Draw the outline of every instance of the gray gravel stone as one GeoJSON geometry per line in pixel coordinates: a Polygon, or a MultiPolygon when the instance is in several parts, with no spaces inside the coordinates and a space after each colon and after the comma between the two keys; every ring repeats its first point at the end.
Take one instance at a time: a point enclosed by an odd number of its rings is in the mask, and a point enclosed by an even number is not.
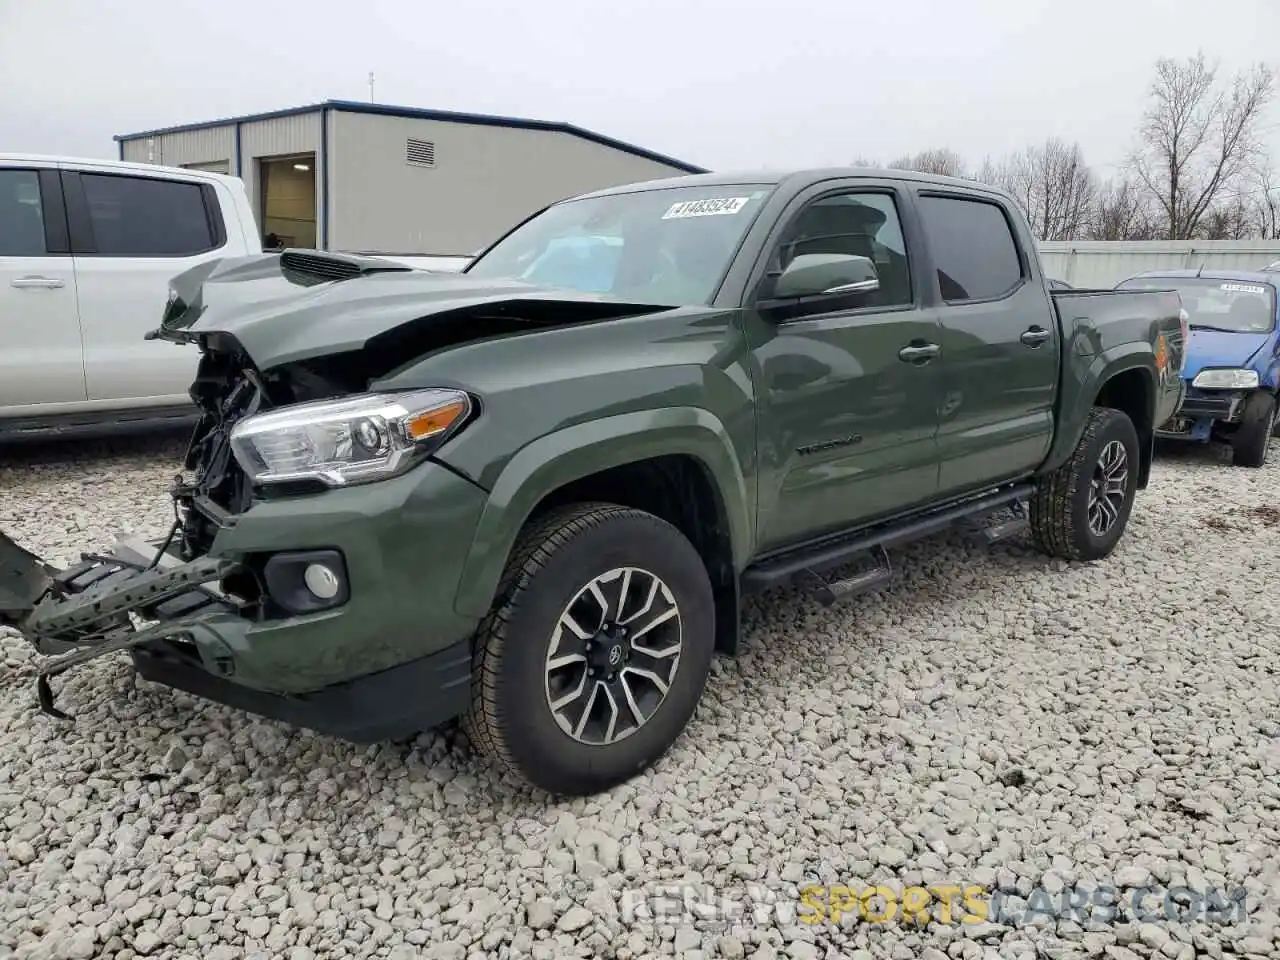
{"type": "MultiPolygon", "coordinates": [[[[896,582],[886,591],[829,608],[790,588],[749,600],[744,610],[744,650],[717,663],[693,725],[658,766],[602,797],[552,803],[508,784],[448,730],[423,733],[410,745],[352,746],[133,679],[124,655],[109,656],[58,678],[53,687],[77,725],[63,728],[29,710],[38,657],[11,632],[0,629],[0,936],[0,956],[234,959],[258,955],[296,960],[642,957],[994,960],[1275,956],[1280,868],[1274,834],[1280,799],[1280,728],[1264,707],[1279,702],[1280,592],[1257,588],[1280,569],[1280,458],[1257,471],[1234,470],[1196,452],[1160,456],[1116,553],[1097,565],[1048,562],[1018,540],[978,550],[947,536],[895,551],[896,582]],[[1250,923],[1109,922],[1051,916],[1002,925],[798,924],[797,887],[925,884],[981,885],[1029,912],[1042,892],[1156,884],[1249,891],[1250,923]],[[650,916],[625,914],[638,901],[650,916]],[[751,888],[774,897],[753,904],[751,888]]],[[[41,446],[0,457],[0,529],[61,565],[124,534],[163,537],[171,517],[163,492],[183,446],[179,438],[41,446]]]]}

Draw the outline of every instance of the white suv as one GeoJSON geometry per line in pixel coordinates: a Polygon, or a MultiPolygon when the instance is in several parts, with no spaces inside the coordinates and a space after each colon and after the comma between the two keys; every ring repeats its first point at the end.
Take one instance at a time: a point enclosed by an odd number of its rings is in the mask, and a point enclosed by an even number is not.
{"type": "Polygon", "coordinates": [[[7,436],[194,415],[187,391],[195,376],[197,349],[143,339],[146,332],[159,326],[171,277],[207,260],[263,253],[262,241],[243,182],[238,178],[202,171],[145,164],[0,153],[0,441],[7,436]]]}

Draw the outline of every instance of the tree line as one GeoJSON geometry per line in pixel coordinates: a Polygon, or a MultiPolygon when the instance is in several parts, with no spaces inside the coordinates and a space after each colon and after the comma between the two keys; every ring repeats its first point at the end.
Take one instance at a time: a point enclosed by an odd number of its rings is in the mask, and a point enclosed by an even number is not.
{"type": "MultiPolygon", "coordinates": [[[[1018,201],[1040,240],[1181,240],[1280,239],[1280,181],[1264,143],[1267,110],[1274,93],[1275,73],[1261,62],[1224,79],[1218,66],[1201,53],[1185,59],[1159,58],[1133,144],[1114,177],[1103,179],[1089,166],[1079,145],[1055,137],[1000,159],[987,158],[973,170],[959,154],[947,148],[929,149],[893,160],[888,167],[973,179],[1003,188],[1018,201]]],[[[857,165],[878,166],[875,162],[859,159],[857,165]]]]}

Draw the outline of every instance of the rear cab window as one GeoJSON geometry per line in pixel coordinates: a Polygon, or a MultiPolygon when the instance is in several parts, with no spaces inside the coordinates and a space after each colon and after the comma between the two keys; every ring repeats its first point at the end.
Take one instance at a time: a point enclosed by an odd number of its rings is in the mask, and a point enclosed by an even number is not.
{"type": "Polygon", "coordinates": [[[78,175],[84,202],[83,219],[91,235],[91,249],[82,252],[88,255],[112,257],[189,257],[215,250],[225,242],[225,233],[215,193],[211,185],[152,177],[82,172],[78,175]]]}
{"type": "Polygon", "coordinates": [[[940,295],[948,303],[1001,299],[1013,293],[1025,279],[1025,272],[1017,241],[1003,207],[990,200],[924,194],[917,199],[925,236],[936,268],[940,295]]]}

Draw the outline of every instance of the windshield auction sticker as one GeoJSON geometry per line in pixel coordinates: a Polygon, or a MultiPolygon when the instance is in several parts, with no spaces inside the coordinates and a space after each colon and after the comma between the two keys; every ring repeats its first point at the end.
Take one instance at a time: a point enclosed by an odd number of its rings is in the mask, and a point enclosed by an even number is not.
{"type": "Polygon", "coordinates": [[[1248,293],[1262,295],[1266,294],[1266,288],[1262,286],[1237,283],[1224,283],[1220,285],[1219,289],[1225,292],[1248,293]]]}
{"type": "Polygon", "coordinates": [[[736,214],[749,202],[750,198],[744,197],[735,197],[676,202],[663,215],[661,219],[669,219],[736,214]]]}

